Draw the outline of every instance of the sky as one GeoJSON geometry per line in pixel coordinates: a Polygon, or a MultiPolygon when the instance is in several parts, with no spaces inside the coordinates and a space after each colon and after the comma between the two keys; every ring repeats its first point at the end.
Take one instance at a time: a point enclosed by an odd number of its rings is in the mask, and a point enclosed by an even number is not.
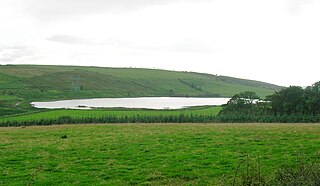
{"type": "Polygon", "coordinates": [[[320,0],[168,0],[0,0],[0,64],[32,64],[55,65],[70,65],[116,67],[137,67],[199,72],[263,81],[284,86],[294,85],[303,86],[308,86],[320,80],[320,6],[320,0]]]}

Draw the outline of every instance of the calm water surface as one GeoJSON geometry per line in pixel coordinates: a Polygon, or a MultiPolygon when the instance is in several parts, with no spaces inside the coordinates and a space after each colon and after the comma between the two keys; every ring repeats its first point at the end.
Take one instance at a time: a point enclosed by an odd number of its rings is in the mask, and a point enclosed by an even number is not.
{"type": "Polygon", "coordinates": [[[177,109],[194,106],[215,105],[219,105],[226,104],[230,98],[188,98],[166,97],[141,97],[139,98],[105,98],[85,99],[69,100],[46,102],[33,102],[31,103],[34,107],[39,108],[57,109],[58,108],[79,109],[102,108],[136,108],[159,109],[177,109]]]}

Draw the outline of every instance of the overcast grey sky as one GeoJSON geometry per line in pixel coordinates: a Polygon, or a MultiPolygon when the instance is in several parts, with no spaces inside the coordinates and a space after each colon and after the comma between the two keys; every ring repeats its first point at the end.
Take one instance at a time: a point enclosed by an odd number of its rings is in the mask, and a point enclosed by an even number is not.
{"type": "Polygon", "coordinates": [[[294,85],[306,86],[320,80],[320,6],[320,0],[169,0],[0,0],[0,64],[51,64],[120,67],[134,67],[157,68],[172,70],[202,72],[263,81],[285,86],[294,85]]]}

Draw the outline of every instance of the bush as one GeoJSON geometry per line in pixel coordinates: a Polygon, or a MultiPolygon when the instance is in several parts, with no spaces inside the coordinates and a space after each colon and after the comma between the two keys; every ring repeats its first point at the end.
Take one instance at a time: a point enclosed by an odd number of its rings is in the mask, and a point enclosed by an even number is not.
{"type": "Polygon", "coordinates": [[[319,186],[320,184],[320,165],[319,158],[314,159],[310,164],[305,158],[299,158],[297,162],[293,165],[295,166],[289,165],[285,166],[279,169],[276,176],[276,180],[275,185],[288,186],[319,186]]]}
{"type": "Polygon", "coordinates": [[[223,185],[229,185],[236,186],[240,185],[245,186],[268,186],[266,185],[275,186],[320,186],[320,158],[318,157],[310,159],[307,159],[303,156],[296,156],[294,162],[288,162],[280,167],[275,169],[274,175],[266,175],[263,171],[262,167],[260,163],[260,159],[251,159],[247,154],[246,159],[242,160],[239,164],[235,169],[234,176],[227,181],[223,181],[223,185]]]}

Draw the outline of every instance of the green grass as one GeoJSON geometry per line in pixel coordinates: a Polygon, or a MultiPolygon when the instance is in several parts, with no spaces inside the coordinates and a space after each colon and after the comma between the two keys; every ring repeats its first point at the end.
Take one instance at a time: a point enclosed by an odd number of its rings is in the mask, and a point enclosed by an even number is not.
{"type": "MultiPolygon", "coordinates": [[[[23,87],[27,91],[24,96],[28,97],[28,91],[35,90],[41,92],[37,99],[54,99],[87,97],[113,97],[148,96],[194,96],[199,97],[214,96],[229,97],[239,92],[249,90],[257,92],[261,96],[265,96],[271,94],[274,90],[278,90],[282,87],[266,83],[256,81],[246,80],[222,76],[216,76],[208,74],[147,69],[121,68],[85,67],[59,66],[13,65],[7,66],[0,66],[0,76],[6,77],[0,84],[9,85],[14,83],[16,88],[23,87]],[[72,87],[72,78],[78,76],[81,78],[80,83],[83,88],[81,92],[75,93],[71,91],[72,87]]],[[[34,95],[29,98],[34,98],[34,95]]]]}
{"type": "Polygon", "coordinates": [[[0,185],[130,185],[134,184],[149,185],[219,185],[221,180],[229,180],[233,178],[234,170],[247,155],[251,157],[260,157],[262,175],[271,176],[276,168],[284,164],[294,156],[302,154],[308,157],[313,157],[320,153],[320,124],[314,124],[183,124],[110,124],[108,125],[73,125],[42,127],[10,128],[0,128],[0,185]],[[67,139],[61,139],[65,134],[67,139]]]}
{"type": "Polygon", "coordinates": [[[220,107],[190,107],[192,108],[173,110],[157,110],[135,109],[109,109],[87,110],[46,110],[42,112],[26,114],[14,116],[9,116],[0,118],[0,122],[5,121],[32,121],[44,119],[56,119],[60,117],[67,116],[74,118],[80,118],[97,117],[95,118],[106,116],[113,116],[122,117],[129,116],[127,117],[134,116],[179,116],[180,114],[189,115],[205,115],[216,116],[222,108],[220,107]]]}

